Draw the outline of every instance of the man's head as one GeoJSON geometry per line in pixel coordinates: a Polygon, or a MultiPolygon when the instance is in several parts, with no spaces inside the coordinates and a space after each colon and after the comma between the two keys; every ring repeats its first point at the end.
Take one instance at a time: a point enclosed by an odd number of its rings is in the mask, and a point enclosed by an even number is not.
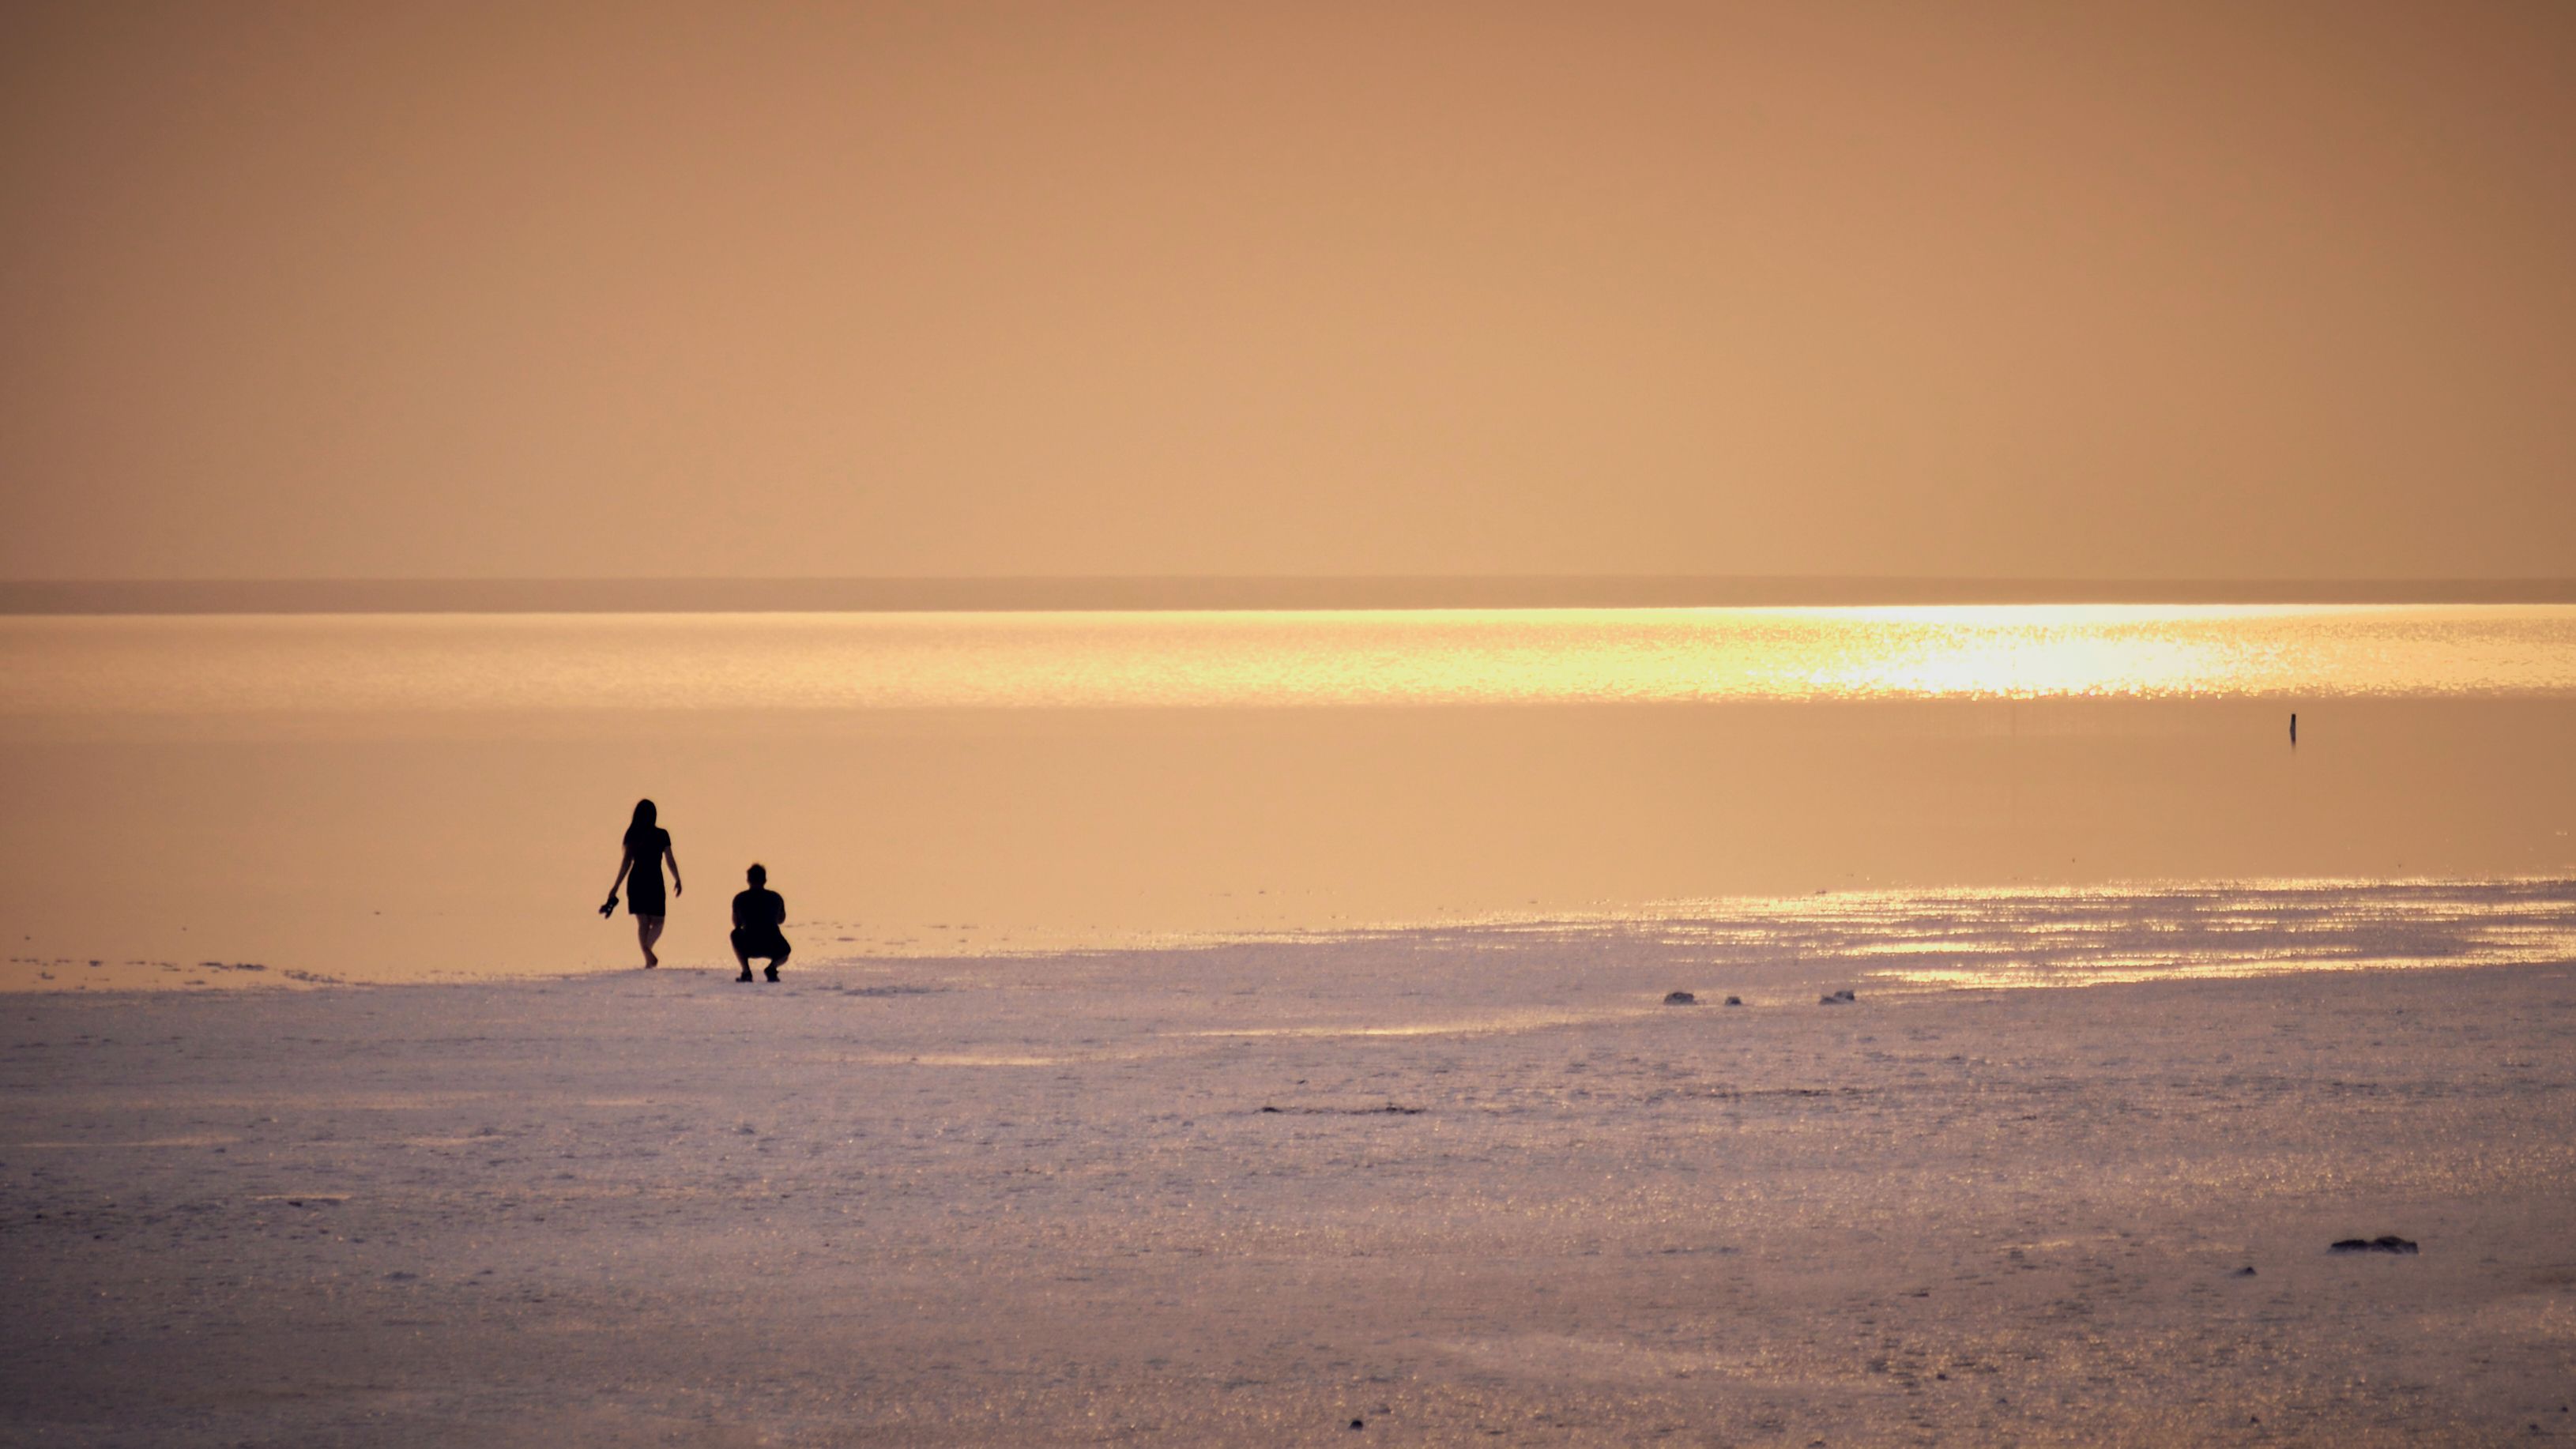
{"type": "Polygon", "coordinates": [[[767,872],[763,865],[756,863],[749,867],[746,874],[748,882],[754,889],[764,887],[767,879],[767,872]]]}

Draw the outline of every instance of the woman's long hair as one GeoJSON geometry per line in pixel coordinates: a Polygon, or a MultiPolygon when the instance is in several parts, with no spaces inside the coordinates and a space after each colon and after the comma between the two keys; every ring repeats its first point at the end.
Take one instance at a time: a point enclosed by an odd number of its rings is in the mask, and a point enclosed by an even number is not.
{"type": "Polygon", "coordinates": [[[640,799],[635,806],[631,822],[624,835],[624,845],[629,852],[650,851],[656,844],[654,837],[657,819],[657,808],[653,799],[640,799]]]}

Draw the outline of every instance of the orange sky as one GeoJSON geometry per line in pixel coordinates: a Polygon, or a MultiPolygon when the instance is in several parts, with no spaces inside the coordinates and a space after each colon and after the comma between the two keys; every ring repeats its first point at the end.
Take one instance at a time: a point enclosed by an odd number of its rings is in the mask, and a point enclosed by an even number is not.
{"type": "Polygon", "coordinates": [[[1312,573],[1795,573],[2141,576],[2576,575],[2576,6],[1302,4],[786,6],[11,5],[0,23],[0,577],[1312,573]]]}

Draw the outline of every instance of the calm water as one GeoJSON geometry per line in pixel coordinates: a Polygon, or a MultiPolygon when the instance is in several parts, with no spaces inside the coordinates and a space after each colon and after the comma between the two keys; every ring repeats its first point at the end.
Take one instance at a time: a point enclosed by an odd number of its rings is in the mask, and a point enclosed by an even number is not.
{"type": "Polygon", "coordinates": [[[2415,698],[2576,693],[2576,606],[2078,606],[1856,608],[1129,613],[269,616],[11,618],[0,625],[0,709],[15,719],[497,711],[600,712],[1710,703],[2012,698],[2415,698]]]}
{"type": "MultiPolygon", "coordinates": [[[[2220,882],[2576,876],[2576,606],[2094,606],[1067,614],[362,615],[0,618],[0,907],[17,948],[0,985],[598,969],[634,960],[629,925],[596,919],[631,800],[658,799],[688,880],[663,950],[682,963],[722,955],[723,902],[752,858],[770,865],[806,957],[1055,947],[1157,936],[1610,912],[1699,919],[1716,897],[1936,900],[1924,891],[2038,891],[2036,912],[2112,881],[2134,902],[2220,882]]],[[[1786,931],[1787,909],[1716,914],[1786,931]]],[[[2479,909],[2527,917],[2532,901],[2506,892],[2479,909]]]]}

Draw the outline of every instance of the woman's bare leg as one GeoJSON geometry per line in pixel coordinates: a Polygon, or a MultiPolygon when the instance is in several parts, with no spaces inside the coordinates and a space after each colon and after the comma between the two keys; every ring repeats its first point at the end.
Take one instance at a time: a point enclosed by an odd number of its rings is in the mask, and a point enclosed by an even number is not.
{"type": "Polygon", "coordinates": [[[644,952],[646,969],[651,969],[658,966],[658,959],[653,948],[664,929],[665,917],[657,915],[637,917],[639,944],[644,952]]]}

